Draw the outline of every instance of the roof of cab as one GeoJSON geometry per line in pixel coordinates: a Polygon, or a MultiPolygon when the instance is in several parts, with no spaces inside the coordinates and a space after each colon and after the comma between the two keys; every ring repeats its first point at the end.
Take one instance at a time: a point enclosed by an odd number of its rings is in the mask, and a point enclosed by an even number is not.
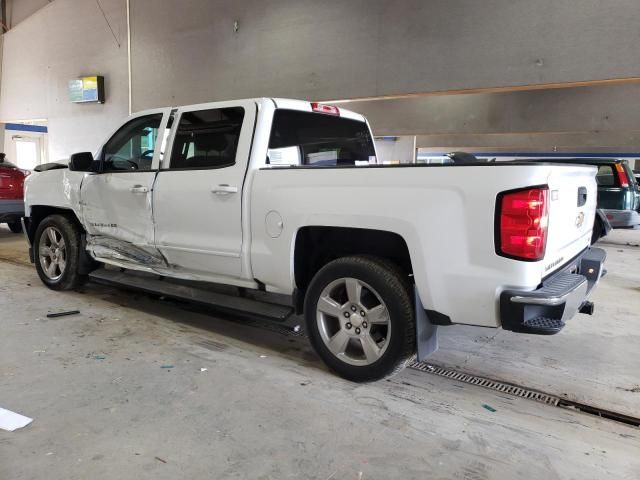
{"type": "MultiPolygon", "coordinates": [[[[298,110],[302,111],[313,112],[312,107],[312,102],[303,100],[279,98],[272,98],[272,99],[276,105],[276,108],[283,109],[298,110]]],[[[362,115],[353,111],[337,107],[340,113],[340,117],[347,118],[363,122],[366,122],[366,118],[362,115]]],[[[321,104],[323,102],[317,102],[321,104]]],[[[327,105],[331,105],[329,102],[327,105]]]]}
{"type": "MultiPolygon", "coordinates": [[[[295,99],[260,97],[258,98],[240,99],[224,100],[225,103],[230,103],[244,101],[254,101],[260,104],[267,102],[273,102],[278,109],[286,109],[313,112],[312,107],[312,102],[303,100],[295,99]]],[[[363,122],[366,122],[366,118],[361,114],[339,107],[340,117],[347,118],[363,122]]],[[[154,113],[159,113],[164,108],[155,108],[146,110],[134,112],[129,116],[134,117],[154,113]]],[[[174,109],[189,107],[206,106],[210,103],[199,103],[169,107],[163,107],[174,109]]]]}

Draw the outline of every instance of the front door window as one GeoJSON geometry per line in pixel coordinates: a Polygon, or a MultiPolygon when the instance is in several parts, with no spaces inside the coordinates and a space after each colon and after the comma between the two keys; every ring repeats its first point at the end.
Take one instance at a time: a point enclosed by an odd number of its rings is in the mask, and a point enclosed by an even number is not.
{"type": "Polygon", "coordinates": [[[130,121],[117,131],[106,144],[103,150],[102,161],[102,172],[130,171],[150,171],[152,163],[158,132],[163,115],[160,113],[136,118],[130,121]]]}

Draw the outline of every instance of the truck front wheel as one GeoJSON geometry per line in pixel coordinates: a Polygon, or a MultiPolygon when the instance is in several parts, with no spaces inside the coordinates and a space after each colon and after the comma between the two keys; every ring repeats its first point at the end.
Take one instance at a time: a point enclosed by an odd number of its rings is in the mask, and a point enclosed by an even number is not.
{"type": "Polygon", "coordinates": [[[54,290],[71,290],[77,287],[86,280],[85,276],[79,274],[79,263],[81,243],[81,231],[68,217],[56,214],[48,216],[38,225],[33,243],[35,265],[39,277],[46,286],[54,290]]]}
{"type": "Polygon", "coordinates": [[[361,382],[378,380],[401,371],[413,357],[415,352],[415,317],[406,277],[394,264],[380,258],[364,256],[342,257],[327,264],[316,274],[308,288],[305,300],[305,315],[307,330],[313,347],[325,363],[339,375],[352,381],[361,382]]]}

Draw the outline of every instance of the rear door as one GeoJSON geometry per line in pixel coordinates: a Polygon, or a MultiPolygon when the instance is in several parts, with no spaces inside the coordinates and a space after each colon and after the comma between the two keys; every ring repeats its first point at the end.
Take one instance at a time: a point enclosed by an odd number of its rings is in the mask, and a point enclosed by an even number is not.
{"type": "Polygon", "coordinates": [[[590,241],[594,223],[597,200],[597,185],[595,179],[596,168],[592,166],[559,165],[554,167],[548,181],[549,189],[549,218],[548,235],[545,259],[545,274],[550,273],[570,260],[590,245],[590,241]]]}
{"type": "Polygon", "coordinates": [[[177,109],[169,147],[171,154],[167,156],[157,178],[153,199],[156,245],[171,266],[183,275],[187,274],[203,280],[216,281],[232,278],[248,277],[250,273],[242,271],[243,236],[242,223],[242,196],[256,117],[257,106],[253,100],[205,104],[177,109]]]}

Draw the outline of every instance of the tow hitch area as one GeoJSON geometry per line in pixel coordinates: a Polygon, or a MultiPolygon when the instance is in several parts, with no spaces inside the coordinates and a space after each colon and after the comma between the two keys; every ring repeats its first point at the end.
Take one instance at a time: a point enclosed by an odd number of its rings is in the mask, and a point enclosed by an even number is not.
{"type": "Polygon", "coordinates": [[[522,333],[549,335],[558,333],[564,328],[566,321],[572,318],[577,313],[593,314],[594,304],[587,300],[590,293],[605,272],[603,266],[606,254],[601,248],[589,248],[578,261],[578,268],[573,271],[563,270],[546,280],[540,288],[531,291],[509,290],[502,292],[500,300],[502,327],[507,330],[522,333]]]}
{"type": "Polygon", "coordinates": [[[585,301],[580,308],[579,313],[583,314],[592,315],[593,315],[595,308],[594,303],[589,301],[585,301]]]}

